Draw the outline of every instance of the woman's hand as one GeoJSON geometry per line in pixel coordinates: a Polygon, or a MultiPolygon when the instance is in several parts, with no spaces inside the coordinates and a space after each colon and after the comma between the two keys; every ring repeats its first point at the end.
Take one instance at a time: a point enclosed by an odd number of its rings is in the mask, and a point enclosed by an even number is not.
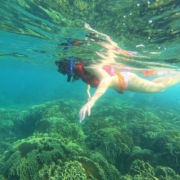
{"type": "Polygon", "coordinates": [[[89,102],[84,105],[81,109],[79,113],[80,122],[82,122],[84,119],[86,115],[86,111],[87,112],[89,117],[91,113],[91,109],[94,104],[94,101],[90,100],[89,102]]]}
{"type": "MultiPolygon", "coordinates": [[[[91,98],[90,97],[90,93],[89,96],[90,100],[89,98],[88,104],[87,102],[81,109],[79,113],[80,122],[83,121],[86,115],[86,111],[87,112],[89,116],[91,113],[91,109],[94,104],[106,91],[111,84],[112,82],[112,78],[107,72],[102,69],[102,67],[92,67],[92,66],[85,69],[89,72],[89,73],[94,75],[101,80],[100,81],[100,82],[95,92],[91,98]]],[[[88,91],[88,88],[87,89],[88,91]]]]}

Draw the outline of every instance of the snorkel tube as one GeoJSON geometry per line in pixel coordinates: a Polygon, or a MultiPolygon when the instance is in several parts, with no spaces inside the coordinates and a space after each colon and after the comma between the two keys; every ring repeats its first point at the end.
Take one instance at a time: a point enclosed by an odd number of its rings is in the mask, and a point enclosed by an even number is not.
{"type": "Polygon", "coordinates": [[[73,56],[69,62],[69,71],[68,75],[67,82],[70,82],[73,72],[74,58],[73,56]]]}
{"type": "Polygon", "coordinates": [[[70,49],[72,45],[71,43],[71,39],[69,39],[66,45],[66,47],[62,50],[66,51],[70,49]]]}

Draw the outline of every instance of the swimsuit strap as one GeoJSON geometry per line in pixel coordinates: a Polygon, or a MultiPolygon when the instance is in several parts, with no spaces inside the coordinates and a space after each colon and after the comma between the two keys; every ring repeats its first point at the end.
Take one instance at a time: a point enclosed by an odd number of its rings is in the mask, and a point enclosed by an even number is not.
{"type": "Polygon", "coordinates": [[[120,93],[124,93],[126,89],[126,83],[123,76],[118,72],[116,72],[114,73],[118,76],[118,80],[120,88],[120,93]]]}

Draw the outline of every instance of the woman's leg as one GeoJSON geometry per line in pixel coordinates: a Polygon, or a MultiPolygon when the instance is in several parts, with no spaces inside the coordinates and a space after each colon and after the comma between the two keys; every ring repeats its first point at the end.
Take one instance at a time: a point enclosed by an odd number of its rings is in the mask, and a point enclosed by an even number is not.
{"type": "Polygon", "coordinates": [[[139,77],[135,74],[131,73],[129,73],[129,79],[128,90],[137,92],[146,93],[150,93],[161,92],[170,87],[180,82],[180,74],[175,75],[173,76],[163,77],[157,78],[152,81],[146,80],[139,77]]]}
{"type": "Polygon", "coordinates": [[[129,73],[128,89],[127,87],[127,89],[131,91],[143,93],[150,93],[161,92],[165,90],[166,88],[162,83],[158,83],[141,78],[135,74],[133,73],[129,73]]]}
{"type": "Polygon", "coordinates": [[[170,76],[165,77],[160,79],[161,78],[154,79],[153,82],[157,82],[157,81],[162,84],[167,88],[177,84],[180,83],[180,74],[177,73],[176,75],[170,76]]]}

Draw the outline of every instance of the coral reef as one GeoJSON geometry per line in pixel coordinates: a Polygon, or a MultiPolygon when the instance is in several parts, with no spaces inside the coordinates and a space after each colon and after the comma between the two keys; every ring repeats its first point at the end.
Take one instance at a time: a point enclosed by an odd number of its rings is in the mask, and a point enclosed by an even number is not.
{"type": "Polygon", "coordinates": [[[95,154],[90,151],[85,151],[78,145],[74,143],[68,141],[68,139],[63,138],[57,134],[50,135],[45,134],[42,136],[32,136],[26,139],[17,141],[11,148],[11,149],[4,154],[1,159],[1,163],[0,172],[5,179],[18,179],[22,180],[41,179],[48,179],[50,178],[58,180],[62,177],[65,179],[76,177],[80,177],[83,179],[87,179],[86,177],[93,179],[109,179],[109,177],[118,177],[119,173],[114,166],[110,165],[106,161],[101,155],[97,153],[95,154]]]}
{"type": "Polygon", "coordinates": [[[49,164],[53,161],[57,162],[58,157],[59,158],[64,157],[64,152],[65,146],[62,140],[53,138],[45,137],[38,138],[36,137],[29,137],[28,139],[17,141],[14,145],[8,152],[4,154],[2,162],[3,162],[3,164],[0,169],[1,173],[3,174],[5,178],[10,179],[19,179],[23,180],[30,179],[35,179],[38,177],[38,173],[39,169],[44,165],[42,164],[49,164]]]}
{"type": "Polygon", "coordinates": [[[75,0],[74,2],[74,6],[78,8],[79,10],[83,11],[87,9],[88,7],[88,3],[82,0],[75,0]]]}
{"type": "MultiPolygon", "coordinates": [[[[31,123],[33,123],[33,118],[31,122],[25,121],[28,119],[25,119],[27,112],[27,111],[14,110],[8,109],[0,109],[0,153],[2,152],[10,146],[13,142],[22,137],[24,137],[24,122],[27,126],[28,122],[30,126],[31,123]]],[[[28,133],[29,128],[27,131],[26,129],[26,134],[28,134],[28,133]]]]}
{"type": "Polygon", "coordinates": [[[86,143],[89,149],[97,151],[101,153],[108,161],[109,162],[115,165],[121,169],[122,167],[124,168],[125,166],[123,165],[126,160],[127,162],[127,158],[131,151],[133,144],[132,138],[127,133],[122,131],[118,128],[104,128],[90,134],[86,139],[86,143]]]}
{"type": "Polygon", "coordinates": [[[172,168],[177,171],[176,172],[180,173],[180,169],[179,171],[180,165],[180,160],[179,162],[180,156],[180,132],[178,131],[168,131],[168,130],[165,132],[153,139],[153,143],[154,142],[152,147],[153,149],[157,148],[158,149],[154,150],[154,160],[155,164],[163,166],[167,166],[172,168]]]}
{"type": "Polygon", "coordinates": [[[65,100],[61,100],[34,106],[26,110],[0,109],[0,139],[1,141],[0,152],[4,152],[5,149],[9,147],[9,145],[18,139],[27,137],[33,135],[33,133],[49,133],[47,132],[56,133],[60,133],[65,136],[66,135],[70,137],[68,133],[71,133],[71,137],[77,139],[83,136],[83,133],[79,126],[76,122],[77,118],[78,109],[69,106],[73,103],[79,104],[74,100],[65,100]]]}
{"type": "Polygon", "coordinates": [[[152,166],[148,163],[137,159],[138,160],[136,160],[131,164],[130,171],[130,175],[134,177],[142,177],[154,180],[154,179],[158,179],[156,178],[154,178],[154,170],[152,166]]]}
{"type": "Polygon", "coordinates": [[[68,180],[72,177],[76,179],[105,180],[111,179],[116,180],[158,179],[163,180],[175,179],[180,179],[179,164],[179,146],[180,134],[178,121],[179,117],[178,113],[174,110],[170,110],[163,113],[157,109],[149,108],[135,104],[130,104],[126,101],[122,101],[119,103],[115,101],[110,105],[107,100],[101,101],[97,106],[98,111],[94,111],[94,114],[81,124],[77,121],[78,105],[75,108],[73,103],[78,104],[76,100],[70,99],[50,102],[40,105],[34,106],[24,111],[3,109],[0,110],[2,134],[1,143],[1,152],[6,151],[0,155],[0,178],[4,180],[63,180],[68,180]],[[107,109],[111,109],[112,112],[107,114],[107,109]],[[121,103],[124,105],[122,110],[121,103]]]}
{"type": "Polygon", "coordinates": [[[60,176],[57,178],[62,179],[72,179],[72,176],[74,179],[85,180],[87,179],[87,176],[86,176],[84,168],[83,169],[82,164],[77,161],[68,161],[70,162],[66,162],[63,167],[61,171],[60,176]]]}
{"type": "Polygon", "coordinates": [[[155,169],[155,175],[159,180],[174,179],[180,179],[180,176],[175,173],[172,169],[167,167],[157,166],[155,169]]]}
{"type": "Polygon", "coordinates": [[[151,162],[153,159],[153,151],[148,149],[140,149],[142,148],[138,146],[134,146],[131,152],[130,158],[132,162],[133,161],[137,159],[142,160],[146,162],[151,162]]]}
{"type": "Polygon", "coordinates": [[[81,128],[79,124],[75,123],[68,123],[68,121],[67,120],[63,118],[52,117],[50,118],[40,119],[42,120],[38,121],[35,127],[35,132],[36,134],[53,133],[60,134],[61,136],[70,140],[77,143],[78,142],[82,144],[85,137],[84,133],[81,128]]]}

